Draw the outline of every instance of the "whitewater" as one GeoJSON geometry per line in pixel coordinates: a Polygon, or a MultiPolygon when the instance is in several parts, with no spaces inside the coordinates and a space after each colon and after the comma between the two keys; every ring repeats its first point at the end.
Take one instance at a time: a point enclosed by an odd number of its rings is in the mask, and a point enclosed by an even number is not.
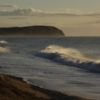
{"type": "Polygon", "coordinates": [[[89,71],[96,72],[100,73],[100,62],[99,58],[98,60],[93,59],[92,57],[90,58],[83,54],[77,50],[72,48],[66,48],[59,46],[55,45],[51,45],[47,47],[43,50],[42,50],[35,55],[42,57],[47,58],[54,61],[65,65],[74,66],[85,69],[89,71]]]}
{"type": "Polygon", "coordinates": [[[34,38],[30,37],[24,38],[26,37],[16,38],[17,37],[13,38],[8,37],[5,38],[1,37],[0,40],[0,73],[3,73],[21,77],[26,81],[31,84],[32,84],[36,85],[40,87],[49,89],[63,92],[64,93],[72,94],[84,97],[88,97],[93,99],[94,100],[100,100],[100,49],[100,38],[94,37],[76,37],[56,38],[34,38]]]}

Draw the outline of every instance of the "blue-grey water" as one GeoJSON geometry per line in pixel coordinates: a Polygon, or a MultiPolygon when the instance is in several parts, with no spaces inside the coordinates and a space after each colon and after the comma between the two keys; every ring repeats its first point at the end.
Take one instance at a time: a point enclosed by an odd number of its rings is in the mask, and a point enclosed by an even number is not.
{"type": "MultiPolygon", "coordinates": [[[[100,75],[99,70],[98,73],[97,73],[90,70],[87,70],[82,67],[83,68],[79,68],[76,66],[68,66],[70,65],[55,62],[49,59],[44,58],[37,56],[36,57],[36,53],[42,50],[48,46],[51,45],[55,45],[60,46],[66,48],[72,48],[76,50],[81,52],[82,54],[91,56],[94,59],[98,61],[99,61],[100,57],[100,37],[76,37],[56,38],[40,38],[24,37],[18,38],[12,37],[14,38],[8,37],[2,37],[1,36],[0,41],[6,41],[7,43],[7,45],[2,47],[2,44],[0,47],[0,73],[8,74],[16,76],[22,77],[30,83],[41,87],[53,90],[55,90],[70,94],[78,95],[79,96],[92,98],[95,100],[100,100],[100,75]]],[[[97,69],[100,70],[99,65],[98,65],[97,69]]],[[[95,67],[94,69],[97,67],[94,66],[92,67],[95,67]]],[[[86,67],[90,67],[92,66],[88,66],[86,67]]]]}

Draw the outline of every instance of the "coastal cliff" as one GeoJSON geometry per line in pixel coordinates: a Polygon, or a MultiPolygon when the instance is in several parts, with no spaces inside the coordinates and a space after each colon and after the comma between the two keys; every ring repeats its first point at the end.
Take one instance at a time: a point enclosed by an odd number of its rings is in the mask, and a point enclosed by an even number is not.
{"type": "Polygon", "coordinates": [[[32,36],[41,36],[45,37],[43,36],[52,37],[64,37],[64,35],[63,31],[53,26],[27,26],[25,27],[14,27],[4,28],[0,28],[0,35],[3,36],[1,35],[6,36],[12,35],[15,36],[21,36],[19,35],[27,36],[31,35],[32,36]]]}

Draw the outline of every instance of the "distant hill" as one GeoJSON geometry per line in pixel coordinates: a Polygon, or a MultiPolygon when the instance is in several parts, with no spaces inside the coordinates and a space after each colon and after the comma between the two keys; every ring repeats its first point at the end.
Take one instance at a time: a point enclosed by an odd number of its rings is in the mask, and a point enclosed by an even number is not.
{"type": "Polygon", "coordinates": [[[21,35],[28,36],[30,35],[35,36],[41,36],[56,37],[64,37],[64,35],[63,31],[53,26],[28,26],[24,27],[12,27],[4,28],[0,28],[0,35],[7,36],[12,35],[17,36],[21,35]]]}

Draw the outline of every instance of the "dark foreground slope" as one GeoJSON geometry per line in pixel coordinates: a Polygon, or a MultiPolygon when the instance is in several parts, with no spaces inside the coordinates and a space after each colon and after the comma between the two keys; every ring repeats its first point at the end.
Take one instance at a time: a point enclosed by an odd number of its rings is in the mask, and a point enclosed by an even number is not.
{"type": "Polygon", "coordinates": [[[63,31],[55,27],[51,26],[28,26],[26,27],[14,27],[4,28],[0,28],[0,35],[2,35],[6,36],[7,34],[7,36],[12,35],[25,35],[40,36],[44,36],[57,37],[58,36],[59,37],[63,37],[64,35],[64,33],[62,32],[63,31]]]}
{"type": "Polygon", "coordinates": [[[0,100],[86,100],[88,99],[84,99],[77,97],[73,96],[65,95],[61,93],[53,91],[51,91],[44,89],[34,86],[30,85],[25,82],[20,78],[15,77],[7,75],[0,75],[0,100]]]}

